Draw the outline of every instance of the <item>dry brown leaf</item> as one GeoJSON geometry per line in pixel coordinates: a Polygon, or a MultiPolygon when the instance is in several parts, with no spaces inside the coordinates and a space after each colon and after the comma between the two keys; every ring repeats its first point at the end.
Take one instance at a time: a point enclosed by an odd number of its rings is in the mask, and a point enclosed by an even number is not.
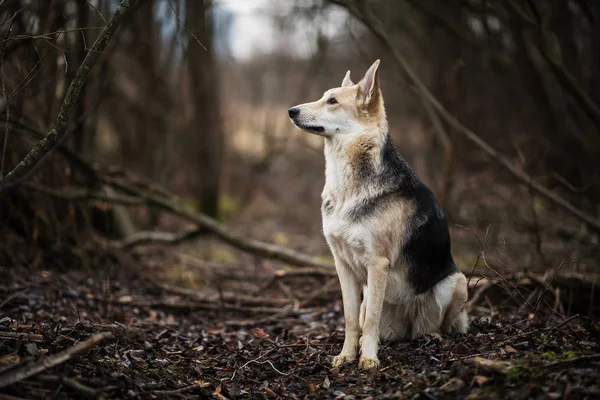
{"type": "Polygon", "coordinates": [[[259,339],[264,339],[268,337],[270,336],[264,332],[266,331],[260,328],[254,328],[252,332],[255,337],[259,339]]]}
{"type": "Polygon", "coordinates": [[[217,399],[220,400],[227,400],[227,398],[222,395],[221,394],[221,385],[219,385],[215,390],[212,395],[217,399]]]}
{"type": "Polygon", "coordinates": [[[6,366],[18,364],[21,360],[19,356],[15,354],[10,354],[0,358],[0,366],[6,366]]]}
{"type": "Polygon", "coordinates": [[[483,386],[489,379],[488,377],[480,375],[473,377],[473,382],[479,386],[483,386]]]}
{"type": "Polygon", "coordinates": [[[508,346],[505,346],[504,350],[508,353],[517,353],[517,350],[511,346],[510,345],[506,345],[508,346]]]}
{"type": "Polygon", "coordinates": [[[502,374],[506,374],[513,366],[513,364],[507,361],[503,361],[488,359],[480,357],[476,357],[472,359],[466,360],[464,362],[470,363],[481,369],[486,371],[491,372],[502,374]]]}

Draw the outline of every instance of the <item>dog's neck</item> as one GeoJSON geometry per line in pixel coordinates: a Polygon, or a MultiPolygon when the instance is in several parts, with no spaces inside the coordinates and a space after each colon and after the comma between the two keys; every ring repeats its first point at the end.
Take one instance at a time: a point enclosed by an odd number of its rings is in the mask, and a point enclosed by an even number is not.
{"type": "Polygon", "coordinates": [[[388,135],[387,122],[375,125],[370,129],[356,134],[340,135],[325,139],[324,151],[326,163],[325,173],[326,177],[324,191],[329,192],[335,196],[343,198],[351,197],[364,190],[370,191],[370,182],[381,168],[382,156],[382,150],[388,135]]]}

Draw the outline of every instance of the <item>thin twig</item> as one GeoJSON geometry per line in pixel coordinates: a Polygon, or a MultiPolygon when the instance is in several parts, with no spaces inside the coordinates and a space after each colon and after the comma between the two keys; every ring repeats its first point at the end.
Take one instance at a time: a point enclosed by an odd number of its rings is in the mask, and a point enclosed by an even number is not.
{"type": "Polygon", "coordinates": [[[600,354],[595,354],[591,355],[585,355],[565,360],[558,361],[543,365],[536,366],[535,368],[542,369],[548,369],[560,367],[561,368],[575,365],[588,363],[593,362],[600,362],[600,354]]]}
{"type": "Polygon", "coordinates": [[[175,9],[172,4],[171,1],[168,1],[170,7],[175,15],[178,22],[195,40],[205,51],[209,51],[208,50],[201,42],[193,32],[185,26],[185,25],[181,20],[175,9]]]}
{"type": "Polygon", "coordinates": [[[95,10],[97,15],[99,15],[101,19],[106,23],[104,24],[108,24],[108,22],[105,18],[103,14],[98,10],[98,8],[93,5],[90,0],[86,0],[86,1],[90,7],[91,7],[95,10]]]}
{"type": "Polygon", "coordinates": [[[548,282],[547,285],[542,292],[538,297],[535,304],[536,309],[537,309],[542,299],[545,294],[550,288],[554,280],[558,273],[564,265],[566,265],[572,262],[576,257],[573,257],[566,261],[561,262],[560,264],[555,270],[551,278],[548,282]]]}
{"type": "Polygon", "coordinates": [[[204,391],[204,387],[203,384],[199,383],[195,383],[195,384],[172,390],[157,390],[150,392],[154,395],[164,395],[162,396],[179,395],[191,392],[201,390],[199,391],[204,391]]]}
{"type": "Polygon", "coordinates": [[[107,340],[113,339],[114,335],[110,332],[103,332],[92,336],[86,340],[59,353],[49,358],[45,358],[34,364],[28,364],[12,369],[7,373],[0,375],[0,388],[6,387],[40,373],[40,372],[64,363],[76,356],[94,347],[107,340]]]}
{"type": "Polygon", "coordinates": [[[76,102],[90,72],[100,54],[105,48],[125,17],[129,14],[140,4],[147,0],[122,0],[109,22],[103,29],[84,59],[70,85],[62,104],[54,126],[43,139],[39,141],[36,145],[15,168],[4,177],[0,178],[0,193],[5,189],[14,185],[25,179],[38,168],[49,153],[57,147],[64,137],[76,102]]]}
{"type": "MultiPolygon", "coordinates": [[[[88,30],[97,30],[104,29],[104,27],[82,27],[69,30],[65,30],[63,29],[52,32],[45,33],[37,35],[17,35],[1,41],[0,40],[0,44],[10,41],[15,40],[40,39],[47,39],[55,35],[60,35],[66,33],[70,33],[88,30]]],[[[56,47],[56,49],[63,50],[63,49],[56,47]]]]}
{"type": "Polygon", "coordinates": [[[58,384],[62,384],[83,397],[90,399],[94,399],[98,400],[100,398],[100,390],[95,389],[87,386],[76,380],[76,379],[51,375],[39,376],[38,380],[45,382],[53,383],[58,384]]]}

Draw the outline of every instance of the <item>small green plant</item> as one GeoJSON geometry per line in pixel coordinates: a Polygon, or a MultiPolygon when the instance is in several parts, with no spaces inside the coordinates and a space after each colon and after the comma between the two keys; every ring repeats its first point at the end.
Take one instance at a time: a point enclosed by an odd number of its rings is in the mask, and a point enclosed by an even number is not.
{"type": "Polygon", "coordinates": [[[522,372],[523,372],[521,367],[517,365],[509,369],[506,376],[509,381],[513,383],[517,383],[523,380],[522,372]]]}
{"type": "Polygon", "coordinates": [[[547,345],[551,343],[553,339],[551,339],[553,338],[544,334],[541,334],[540,336],[540,340],[543,344],[547,345]]]}

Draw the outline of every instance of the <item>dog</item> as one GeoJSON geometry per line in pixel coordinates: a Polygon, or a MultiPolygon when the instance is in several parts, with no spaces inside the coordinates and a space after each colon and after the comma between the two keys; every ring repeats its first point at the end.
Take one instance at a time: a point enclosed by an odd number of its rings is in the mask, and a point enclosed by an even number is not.
{"type": "Polygon", "coordinates": [[[291,107],[287,112],[293,124],[301,130],[324,137],[325,183],[322,195],[322,215],[323,233],[333,255],[342,293],[345,322],[345,337],[341,353],[332,359],[333,368],[356,360],[360,346],[359,368],[365,369],[379,367],[377,354],[380,341],[412,339],[425,335],[439,336],[443,334],[466,333],[469,323],[465,307],[467,299],[467,280],[454,263],[447,221],[433,194],[404,159],[391,140],[379,79],[380,60],[376,60],[358,84],[353,84],[348,70],[340,87],[327,90],[320,100],[291,107]]]}

